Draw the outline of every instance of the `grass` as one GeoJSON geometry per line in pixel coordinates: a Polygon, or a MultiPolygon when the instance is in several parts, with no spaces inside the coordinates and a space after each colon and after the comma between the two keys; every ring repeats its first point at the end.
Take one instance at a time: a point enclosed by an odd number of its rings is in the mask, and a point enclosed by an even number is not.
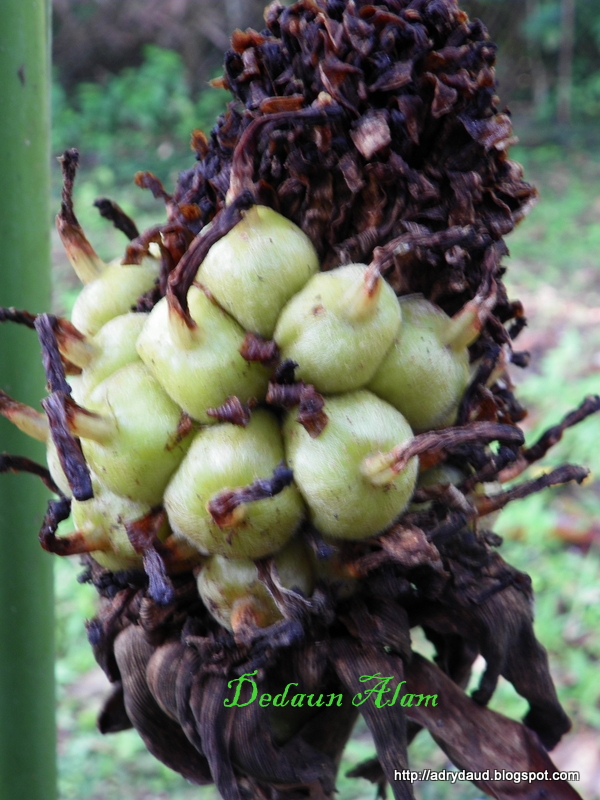
{"type": "MultiPolygon", "coordinates": [[[[541,202],[508,241],[511,249],[507,277],[511,297],[521,297],[533,319],[522,336],[523,346],[532,352],[531,368],[514,372],[520,398],[531,411],[525,425],[528,442],[599,387],[600,317],[600,278],[595,265],[600,247],[600,161],[589,155],[546,147],[512,152],[526,166],[526,174],[541,190],[541,202]]],[[[506,560],[532,575],[536,596],[536,633],[548,651],[559,696],[575,723],[573,735],[593,729],[600,737],[600,683],[597,678],[600,655],[600,523],[600,418],[595,418],[566,433],[563,440],[532,473],[565,461],[587,464],[594,472],[588,485],[548,491],[507,507],[494,528],[505,538],[501,553],[506,560]]],[[[217,800],[213,787],[195,788],[152,758],[133,731],[102,738],[95,728],[95,717],[105,689],[84,634],[83,621],[94,614],[95,591],[76,582],[77,564],[56,560],[60,754],[60,788],[62,800],[99,800],[109,795],[114,800],[217,800]]],[[[123,248],[123,239],[89,207],[96,196],[109,193],[144,227],[164,216],[160,203],[129,185],[115,185],[115,172],[98,166],[80,177],[76,192],[77,211],[93,242],[104,257],[113,257],[123,248]]],[[[347,747],[339,781],[339,800],[373,799],[376,790],[365,781],[344,778],[345,771],[374,754],[374,747],[363,722],[347,747]]],[[[476,800],[482,793],[470,784],[429,783],[415,787],[419,800],[476,800]]],[[[447,760],[425,732],[411,745],[411,767],[448,768],[447,760]]],[[[523,716],[527,704],[502,680],[491,707],[517,719],[523,716]]],[[[65,312],[75,297],[76,285],[63,261],[57,257],[57,308],[65,312]]],[[[427,654],[429,645],[419,636],[414,646],[427,654]]],[[[589,800],[600,797],[600,791],[592,786],[587,793],[589,800]]]]}

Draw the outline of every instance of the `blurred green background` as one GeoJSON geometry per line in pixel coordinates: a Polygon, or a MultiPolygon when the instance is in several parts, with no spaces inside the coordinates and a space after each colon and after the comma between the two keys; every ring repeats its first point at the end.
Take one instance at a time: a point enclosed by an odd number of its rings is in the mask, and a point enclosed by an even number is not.
{"type": "MultiPolygon", "coordinates": [[[[528,218],[508,239],[507,280],[511,296],[523,300],[530,321],[518,344],[532,353],[530,369],[513,371],[519,397],[531,411],[524,428],[529,441],[600,386],[600,3],[590,0],[466,0],[461,6],[485,22],[499,47],[498,72],[501,107],[509,106],[520,141],[510,154],[524,165],[526,177],[540,189],[541,201],[528,218]]],[[[139,169],[152,169],[171,189],[179,172],[194,161],[187,142],[192,128],[209,130],[228,96],[206,84],[218,72],[229,34],[237,27],[262,27],[262,0],[226,0],[218,5],[204,0],[54,0],[53,154],[76,145],[82,156],[75,196],[78,215],[95,247],[105,259],[120,255],[126,241],[91,206],[96,196],[110,196],[132,215],[141,229],[164,218],[161,203],[132,185],[132,175],[139,169]]],[[[576,788],[590,800],[600,796],[600,420],[596,417],[575,428],[538,468],[566,461],[586,464],[594,472],[586,485],[544,492],[507,508],[495,528],[504,537],[503,558],[532,575],[536,592],[536,632],[550,654],[553,677],[575,727],[552,755],[560,769],[581,770],[583,780],[576,788]]],[[[217,800],[215,790],[194,788],[152,758],[133,731],[102,738],[95,728],[95,717],[108,683],[95,664],[84,634],[84,619],[94,616],[95,590],[77,583],[78,563],[56,559],[57,596],[57,657],[60,786],[61,800],[164,800],[217,800]]],[[[360,725],[347,750],[338,786],[340,800],[375,797],[375,789],[365,781],[344,778],[345,771],[375,752],[366,728],[360,725]]],[[[68,313],[79,288],[56,237],[54,241],[54,311],[68,313]]],[[[415,795],[422,800],[482,797],[470,784],[418,784],[415,795]]],[[[411,767],[441,769],[450,765],[424,732],[411,747],[411,767]]],[[[510,716],[521,718],[526,706],[507,683],[501,683],[491,706],[510,716]]],[[[53,207],[59,208],[60,170],[56,163],[53,169],[53,207]]],[[[427,643],[417,638],[414,647],[429,655],[427,643]]]]}

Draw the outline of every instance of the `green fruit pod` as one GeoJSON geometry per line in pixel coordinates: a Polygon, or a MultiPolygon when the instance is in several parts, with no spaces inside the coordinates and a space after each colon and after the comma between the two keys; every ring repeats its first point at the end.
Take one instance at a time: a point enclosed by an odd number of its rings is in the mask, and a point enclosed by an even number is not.
{"type": "Polygon", "coordinates": [[[146,258],[138,265],[107,264],[96,277],[85,285],[74,304],[71,319],[76,328],[86,335],[93,336],[111,319],[129,312],[141,295],[152,289],[158,279],[160,268],[160,262],[152,258],[146,258]]]}
{"type": "Polygon", "coordinates": [[[97,386],[88,398],[86,409],[80,409],[73,415],[72,432],[81,438],[84,455],[91,468],[106,487],[113,492],[129,499],[154,505],[159,504],[169,479],[182,460],[190,441],[191,427],[179,408],[167,395],[142,363],[133,363],[122,367],[97,386]]]}
{"type": "MultiPolygon", "coordinates": [[[[71,506],[73,522],[76,530],[83,538],[90,549],[90,554],[99,565],[113,572],[126,569],[141,568],[143,564],[142,555],[136,552],[131,543],[127,534],[126,525],[146,515],[151,509],[149,504],[130,500],[116,494],[103,487],[97,479],[93,481],[94,497],[86,501],[73,500],[71,506]]],[[[170,532],[165,522],[158,532],[158,538],[163,541],[170,532]]]]}
{"type": "Polygon", "coordinates": [[[200,268],[197,279],[206,285],[221,306],[227,311],[246,329],[267,338],[272,337],[280,311],[287,302],[319,269],[318,256],[307,235],[292,222],[268,207],[257,205],[251,207],[235,227],[211,247],[200,268]]]}
{"type": "Polygon", "coordinates": [[[137,350],[140,357],[170,397],[193,418],[203,423],[210,423],[215,421],[206,411],[222,405],[229,396],[236,396],[243,404],[252,398],[260,400],[265,397],[270,372],[259,363],[246,361],[240,353],[245,334],[242,328],[198,288],[192,285],[188,293],[189,312],[195,324],[193,329],[189,328],[176,310],[170,308],[166,297],[159,301],[150,314],[137,342],[137,350]]]}
{"type": "MultiPolygon", "coordinates": [[[[270,593],[259,577],[256,565],[251,559],[231,559],[213,555],[206,561],[199,574],[197,582],[200,596],[213,617],[224,627],[233,632],[243,623],[251,622],[257,627],[266,627],[282,620],[283,616],[270,593]]],[[[305,546],[300,539],[294,539],[273,556],[280,583],[287,589],[295,591],[306,597],[311,596],[314,586],[314,581],[310,559],[305,546]]]]}
{"type": "Polygon", "coordinates": [[[297,412],[288,415],[283,429],[287,461],[294,473],[295,480],[309,509],[311,520],[321,533],[332,538],[361,539],[377,534],[387,528],[406,507],[414,489],[418,468],[418,458],[412,458],[403,470],[396,472],[386,464],[381,467],[370,459],[414,438],[410,427],[402,415],[391,406],[366,390],[326,398],[324,411],[328,418],[327,426],[314,439],[297,420],[297,412]]]}
{"type": "Polygon", "coordinates": [[[297,378],[315,386],[318,391],[328,393],[346,392],[361,388],[371,379],[401,326],[401,314],[397,299],[391,287],[377,274],[373,282],[370,268],[362,264],[351,264],[314,276],[305,286],[284,308],[278,321],[274,337],[280,348],[282,357],[298,364],[296,372],[297,378]]]}
{"type": "Polygon", "coordinates": [[[470,381],[469,355],[467,345],[477,334],[471,335],[469,330],[465,339],[465,329],[437,307],[420,296],[407,296],[398,300],[402,309],[403,323],[389,351],[368,385],[370,390],[399,410],[406,418],[414,430],[423,431],[450,426],[455,422],[459,403],[470,381]]]}
{"type": "Polygon", "coordinates": [[[305,512],[299,492],[293,484],[277,487],[278,493],[270,497],[268,481],[284,459],[283,442],[276,419],[268,411],[256,410],[246,428],[227,423],[207,427],[196,435],[186,457],[167,487],[163,501],[172,529],[186,538],[204,554],[216,554],[233,558],[260,558],[278,550],[292,537],[305,512]],[[260,499],[253,499],[251,488],[259,482],[265,483],[267,491],[260,499]]]}
{"type": "Polygon", "coordinates": [[[68,376],[73,392],[73,399],[84,405],[88,396],[96,386],[123,366],[140,360],[136,348],[136,342],[148,316],[146,313],[126,313],[109,320],[94,336],[78,336],[64,324],[58,341],[61,354],[69,361],[81,369],[81,374],[68,376]]]}

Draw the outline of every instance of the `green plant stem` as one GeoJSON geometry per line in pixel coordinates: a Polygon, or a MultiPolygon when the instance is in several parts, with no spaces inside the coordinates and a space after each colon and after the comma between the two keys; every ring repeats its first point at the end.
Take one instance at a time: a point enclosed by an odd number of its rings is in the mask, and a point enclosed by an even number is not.
{"type": "MultiPolygon", "coordinates": [[[[53,597],[51,557],[42,551],[36,536],[48,493],[33,475],[0,475],[0,797],[9,800],[53,800],[56,796],[53,654],[53,597]]],[[[49,10],[46,0],[2,0],[0,7],[0,107],[2,111],[0,137],[0,304],[39,312],[48,308],[50,299],[49,180],[49,67],[48,26],[49,10]]],[[[44,393],[44,381],[40,365],[40,349],[34,332],[6,322],[0,328],[0,387],[21,401],[37,406],[44,393]]],[[[0,426],[0,450],[44,460],[43,449],[3,420],[0,426]]]]}

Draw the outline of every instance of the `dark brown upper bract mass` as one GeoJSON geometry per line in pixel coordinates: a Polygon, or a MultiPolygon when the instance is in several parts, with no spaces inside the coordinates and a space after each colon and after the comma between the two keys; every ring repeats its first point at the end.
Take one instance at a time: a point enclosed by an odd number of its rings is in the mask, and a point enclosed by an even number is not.
{"type": "Polygon", "coordinates": [[[236,31],[225,59],[224,85],[235,97],[206,142],[200,135],[194,138],[199,163],[181,175],[174,199],[178,205],[198,204],[201,215],[187,224],[195,234],[224,205],[227,189],[253,188],[256,198],[295,221],[311,237],[325,269],[351,261],[370,261],[375,247],[401,236],[401,251],[389,280],[400,293],[419,291],[453,311],[479,287],[486,255],[493,246],[496,265],[504,251],[498,243],[526,213],[537,194],[522,178],[521,167],[506,156],[513,132],[508,114],[498,112],[493,68],[496,50],[480,20],[470,20],[451,0],[394,0],[376,5],[360,2],[302,0],[288,9],[275,2],[265,11],[266,31],[236,31]]]}

